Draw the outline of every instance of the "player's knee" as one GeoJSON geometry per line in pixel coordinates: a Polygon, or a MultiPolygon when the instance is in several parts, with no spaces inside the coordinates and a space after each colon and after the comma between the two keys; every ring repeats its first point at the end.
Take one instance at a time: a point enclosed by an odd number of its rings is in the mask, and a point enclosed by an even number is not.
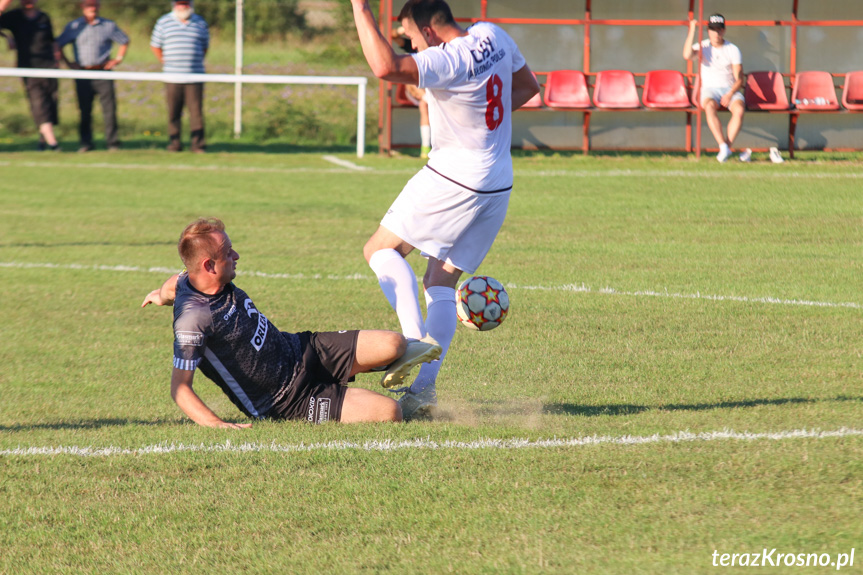
{"type": "Polygon", "coordinates": [[[367,241],[363,248],[363,254],[365,259],[369,264],[373,254],[377,251],[376,247],[372,245],[372,240],[367,241]]]}
{"type": "Polygon", "coordinates": [[[403,416],[400,404],[396,401],[391,398],[386,398],[390,400],[390,405],[386,412],[386,417],[385,421],[396,422],[403,422],[403,416]]]}
{"type": "Polygon", "coordinates": [[[407,345],[407,341],[403,334],[389,331],[391,332],[384,332],[384,341],[383,345],[391,351],[392,358],[396,359],[404,355],[407,345]]]}

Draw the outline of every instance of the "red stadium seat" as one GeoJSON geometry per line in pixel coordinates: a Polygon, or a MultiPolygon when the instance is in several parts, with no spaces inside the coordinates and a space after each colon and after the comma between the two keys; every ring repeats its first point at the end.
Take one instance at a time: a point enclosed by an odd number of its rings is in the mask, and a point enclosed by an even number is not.
{"type": "Polygon", "coordinates": [[[859,111],[863,111],[863,71],[855,71],[846,74],[842,97],[842,103],[843,107],[849,110],[859,111]]]}
{"type": "Polygon", "coordinates": [[[755,71],[747,74],[745,90],[745,102],[748,110],[788,110],[790,106],[782,73],[771,71],[755,71]]]}
{"type": "Polygon", "coordinates": [[[597,73],[593,97],[593,101],[596,107],[607,109],[636,109],[642,106],[639,98],[634,76],[632,72],[620,70],[610,70],[597,73]]]}
{"type": "Polygon", "coordinates": [[[840,109],[832,76],[829,72],[817,71],[798,72],[795,80],[791,99],[798,110],[810,110],[814,111],[825,110],[836,110],[840,109]]]}
{"type": "Polygon", "coordinates": [[[547,73],[544,100],[547,106],[553,108],[576,109],[586,109],[591,107],[590,98],[585,76],[581,71],[569,70],[560,70],[547,73]]]}
{"type": "Polygon", "coordinates": [[[643,103],[647,108],[658,109],[686,109],[691,107],[686,88],[686,82],[682,72],[671,70],[656,70],[647,73],[643,89],[643,103]]]}

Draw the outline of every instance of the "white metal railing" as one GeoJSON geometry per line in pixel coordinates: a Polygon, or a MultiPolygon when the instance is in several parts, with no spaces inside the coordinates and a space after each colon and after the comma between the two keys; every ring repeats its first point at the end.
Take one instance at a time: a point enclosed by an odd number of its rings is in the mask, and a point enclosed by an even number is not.
{"type": "Polygon", "coordinates": [[[178,74],[143,72],[97,71],[20,68],[0,68],[0,77],[26,77],[99,80],[133,80],[178,83],[225,83],[240,86],[244,84],[292,84],[315,85],[357,85],[357,157],[361,159],[364,155],[365,142],[366,96],[367,78],[363,77],[300,76],[278,75],[214,74],[178,74]]]}

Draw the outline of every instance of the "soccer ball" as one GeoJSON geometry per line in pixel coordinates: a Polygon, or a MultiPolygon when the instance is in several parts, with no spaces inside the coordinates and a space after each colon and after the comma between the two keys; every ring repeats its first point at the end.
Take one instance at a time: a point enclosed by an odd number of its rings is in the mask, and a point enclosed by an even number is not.
{"type": "Polygon", "coordinates": [[[495,279],[487,276],[472,276],[464,281],[458,288],[456,305],[458,318],[463,325],[473,330],[487,331],[493,329],[501,324],[507,316],[509,309],[509,297],[503,285],[495,279]]]}

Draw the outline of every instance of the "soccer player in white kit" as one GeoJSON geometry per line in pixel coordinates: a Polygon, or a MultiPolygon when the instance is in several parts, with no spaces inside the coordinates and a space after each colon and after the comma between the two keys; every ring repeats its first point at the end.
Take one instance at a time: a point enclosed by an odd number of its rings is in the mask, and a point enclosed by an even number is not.
{"type": "MultiPolygon", "coordinates": [[[[740,90],[744,83],[741,52],[737,46],[725,39],[725,18],[720,14],[712,14],[708,21],[708,39],[698,43],[693,43],[698,20],[691,20],[687,37],[683,50],[683,58],[689,60],[701,51],[701,61],[700,72],[701,84],[699,102],[704,111],[709,128],[720,147],[717,157],[718,162],[724,162],[732,155],[731,146],[741,130],[745,108],[745,99],[740,90]],[[719,108],[727,108],[732,116],[728,123],[725,135],[718,115],[719,108]]],[[[751,149],[746,148],[740,155],[740,161],[748,162],[751,158],[751,149]]]]}
{"type": "MultiPolygon", "coordinates": [[[[367,0],[351,0],[356,25],[364,54],[375,76],[391,82],[417,85],[428,93],[432,143],[428,164],[410,180],[382,219],[380,226],[364,246],[364,254],[391,306],[397,313],[405,337],[438,342],[442,349],[441,360],[425,364],[399,401],[406,419],[426,414],[436,403],[435,379],[456,330],[455,288],[462,273],[474,273],[488,252],[504,220],[513,183],[511,153],[512,113],[539,92],[539,85],[514,41],[499,26],[481,22],[463,30],[455,21],[448,5],[442,0],[408,0],[398,17],[417,54],[396,55],[389,41],[380,32],[367,0]],[[423,281],[428,316],[424,321],[419,304],[416,278],[405,257],[416,248],[429,260],[423,281]]],[[[394,387],[400,382],[388,381],[383,386],[394,387]]]]}

